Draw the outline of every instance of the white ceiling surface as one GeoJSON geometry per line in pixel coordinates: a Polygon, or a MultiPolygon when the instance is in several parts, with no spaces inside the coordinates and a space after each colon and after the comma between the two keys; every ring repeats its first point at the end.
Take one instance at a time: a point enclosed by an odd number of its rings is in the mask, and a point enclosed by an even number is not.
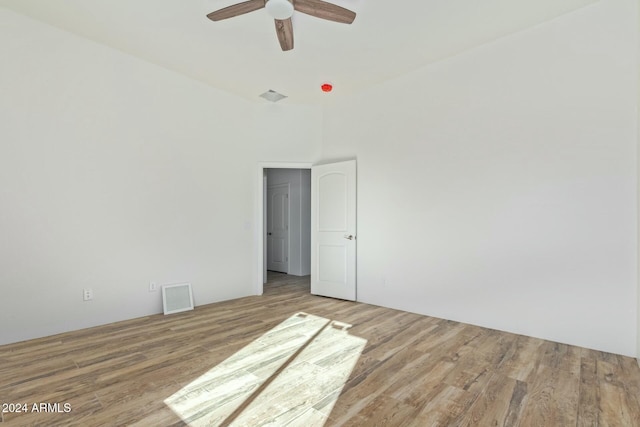
{"type": "Polygon", "coordinates": [[[295,12],[293,18],[295,49],[288,52],[281,52],[276,36],[273,19],[269,17],[264,9],[223,21],[213,22],[206,18],[206,13],[240,2],[232,0],[0,0],[2,6],[196,79],[214,87],[231,92],[256,102],[265,102],[259,95],[270,88],[289,96],[281,103],[320,103],[361,90],[375,84],[512,33],[528,28],[589,4],[598,0],[428,0],[383,1],[377,0],[333,0],[334,3],[354,11],[358,14],[352,26],[330,22],[295,12]],[[319,86],[324,82],[331,82],[335,88],[332,94],[321,93],[319,86]]]}

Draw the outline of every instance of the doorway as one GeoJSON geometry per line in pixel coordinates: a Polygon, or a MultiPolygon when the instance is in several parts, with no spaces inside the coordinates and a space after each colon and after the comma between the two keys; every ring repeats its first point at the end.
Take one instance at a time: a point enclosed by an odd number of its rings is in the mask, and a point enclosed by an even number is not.
{"type": "MultiPolygon", "coordinates": [[[[292,277],[310,275],[311,294],[356,301],[356,232],[357,228],[356,201],[356,159],[315,164],[305,163],[273,163],[262,162],[258,164],[256,213],[257,267],[255,278],[255,295],[262,295],[267,282],[268,250],[268,240],[267,229],[274,226],[269,223],[267,202],[270,185],[288,184],[288,215],[285,219],[289,221],[288,245],[271,245],[282,250],[279,256],[288,262],[286,270],[292,277]],[[302,188],[303,184],[309,191],[299,192],[294,200],[294,188],[302,188]],[[286,175],[298,178],[288,180],[281,177],[286,175]],[[271,169],[275,176],[270,176],[271,169]]],[[[287,197],[282,194],[276,198],[285,210],[287,197]]]]}
{"type": "Polygon", "coordinates": [[[262,217],[263,229],[261,235],[263,239],[263,252],[262,281],[258,294],[262,293],[265,284],[272,275],[267,275],[267,271],[287,274],[293,276],[309,276],[311,267],[310,239],[311,209],[311,164],[306,167],[290,167],[287,163],[286,167],[262,167],[262,217]]]}

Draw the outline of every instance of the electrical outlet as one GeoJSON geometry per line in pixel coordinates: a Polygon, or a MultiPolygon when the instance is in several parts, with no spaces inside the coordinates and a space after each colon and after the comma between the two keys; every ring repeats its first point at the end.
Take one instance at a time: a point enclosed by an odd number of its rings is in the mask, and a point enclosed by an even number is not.
{"type": "Polygon", "coordinates": [[[152,280],[149,284],[149,292],[153,292],[157,291],[157,283],[153,281],[152,280]]]}
{"type": "Polygon", "coordinates": [[[93,299],[93,290],[90,288],[85,288],[83,291],[83,301],[89,301],[93,299]]]}

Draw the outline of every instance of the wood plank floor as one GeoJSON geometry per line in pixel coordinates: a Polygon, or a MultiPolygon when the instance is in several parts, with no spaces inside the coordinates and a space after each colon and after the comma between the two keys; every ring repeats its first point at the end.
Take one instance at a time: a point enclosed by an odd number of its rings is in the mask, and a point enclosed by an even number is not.
{"type": "Polygon", "coordinates": [[[635,359],[394,310],[309,295],[309,279],[272,273],[264,295],[197,307],[194,311],[167,316],[157,315],[0,347],[0,404],[4,405],[0,426],[42,425],[113,426],[233,425],[368,426],[640,426],[640,370],[635,359]],[[27,404],[26,412],[18,412],[7,404],[27,404]]]}

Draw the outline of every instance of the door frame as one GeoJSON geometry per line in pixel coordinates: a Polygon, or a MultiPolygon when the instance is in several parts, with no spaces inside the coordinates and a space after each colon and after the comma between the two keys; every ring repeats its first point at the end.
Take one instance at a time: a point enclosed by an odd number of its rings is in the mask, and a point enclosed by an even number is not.
{"type": "Polygon", "coordinates": [[[265,261],[266,249],[266,240],[264,237],[265,228],[266,198],[266,190],[268,183],[264,180],[265,169],[306,169],[310,170],[314,164],[310,162],[306,163],[288,162],[258,162],[256,186],[256,216],[255,220],[256,228],[256,262],[257,266],[256,271],[254,287],[254,291],[255,295],[262,295],[265,281],[266,281],[265,273],[266,259],[265,261]]]}

